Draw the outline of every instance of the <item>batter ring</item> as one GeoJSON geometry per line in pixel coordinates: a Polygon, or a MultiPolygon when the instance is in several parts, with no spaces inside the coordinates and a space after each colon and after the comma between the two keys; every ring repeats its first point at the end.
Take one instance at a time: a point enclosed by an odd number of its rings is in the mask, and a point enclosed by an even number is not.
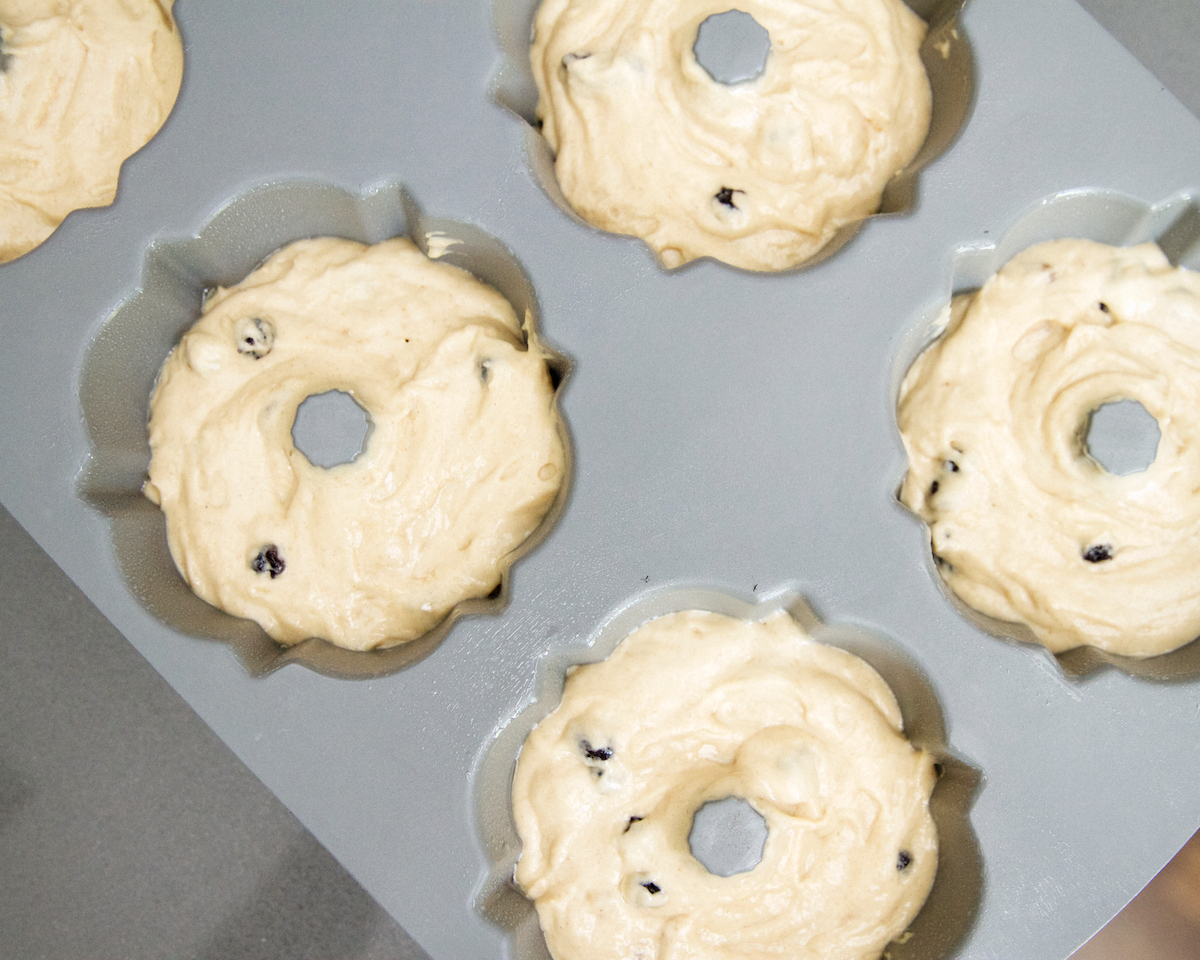
{"type": "Polygon", "coordinates": [[[785,612],[754,622],[697,610],[654,619],[625,638],[605,662],[578,667],[567,676],[560,705],[531,732],[520,752],[512,790],[515,819],[523,846],[514,878],[535,905],[548,946],[556,960],[666,960],[677,957],[781,956],[794,960],[878,958],[889,941],[901,936],[926,899],[936,871],[936,832],[927,804],[936,778],[934,759],[905,740],[896,699],[884,681],[862,659],[814,641],[785,612]],[[702,804],[730,796],[747,800],[765,820],[769,831],[760,864],[726,878],[710,873],[689,853],[691,816],[702,804]]]}
{"type": "Polygon", "coordinates": [[[42,243],[72,210],[112,204],[122,163],[151,139],[172,109],[182,81],[183,48],[171,14],[173,0],[6,0],[0,6],[0,264],[16,258],[42,243]]]}
{"type": "Polygon", "coordinates": [[[428,259],[406,238],[368,246],[343,239],[302,240],[279,250],[240,283],[209,295],[201,317],[164,362],[151,399],[151,463],[144,491],[165,512],[171,554],[185,579],[201,598],[235,615],[254,619],[278,642],[289,645],[314,636],[357,650],[396,645],[427,633],[462,600],[489,595],[555,501],[565,473],[565,447],[546,353],[499,293],[458,268],[428,259]],[[370,416],[373,426],[366,448],[355,460],[327,469],[315,466],[293,445],[291,430],[297,407],[307,397],[332,390],[349,392],[370,416]]]}
{"type": "Polygon", "coordinates": [[[900,0],[847,0],[829,4],[776,0],[756,0],[735,4],[768,31],[772,42],[764,70],[755,79],[726,86],[712,78],[691,52],[702,21],[731,9],[728,0],[543,0],[536,16],[531,61],[539,96],[536,118],[555,156],[555,174],[566,200],[582,218],[605,230],[642,237],[669,269],[706,255],[747,270],[781,270],[808,261],[844,227],[875,213],[886,184],[912,160],[927,135],[932,97],[919,52],[926,25],[900,0]]]}
{"type": "Polygon", "coordinates": [[[918,357],[902,381],[897,418],[909,461],[900,500],[927,523],[941,578],[962,601],[992,618],[1027,624],[1039,641],[1055,653],[1085,645],[1137,658],[1173,651],[1200,634],[1200,585],[1193,572],[1200,541],[1200,421],[1200,275],[1173,267],[1153,243],[1122,249],[1081,239],[1038,244],[1013,258],[973,296],[956,303],[947,331],[918,357]],[[1161,432],[1156,460],[1143,472],[1122,476],[1110,474],[1087,454],[1085,440],[1090,414],[1102,404],[1120,399],[1136,400],[1156,418],[1161,432]]]}

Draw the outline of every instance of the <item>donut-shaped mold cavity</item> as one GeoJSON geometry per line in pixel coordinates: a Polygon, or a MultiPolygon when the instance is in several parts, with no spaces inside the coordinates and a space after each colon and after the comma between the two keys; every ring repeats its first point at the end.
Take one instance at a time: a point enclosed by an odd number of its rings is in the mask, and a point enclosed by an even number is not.
{"type": "MultiPolygon", "coordinates": [[[[948,287],[908,330],[892,370],[892,397],[899,411],[902,381],[919,356],[941,336],[977,289],[1021,252],[1053,240],[1083,240],[1122,248],[1155,242],[1173,267],[1200,268],[1200,204],[1191,190],[1154,204],[1110,191],[1080,190],[1051,195],[1023,212],[999,241],[966,243],[951,254],[948,287]]],[[[1120,350],[1122,369],[1129,367],[1124,381],[1116,372],[1066,379],[1057,399],[1047,406],[1040,425],[1030,424],[1022,436],[1043,438],[1047,457],[1081,477],[1096,477],[1088,501],[1118,494],[1146,499],[1166,477],[1186,467],[1180,456],[1191,456],[1185,435],[1190,428],[1179,417],[1165,416],[1164,397],[1173,390],[1169,374],[1137,363],[1134,355],[1120,350]],[[1136,491],[1149,483],[1143,496],[1136,491]]],[[[1100,639],[1053,652],[1054,660],[1067,676],[1080,678],[1106,666],[1152,680],[1189,680],[1200,676],[1200,644],[1188,642],[1167,653],[1127,655],[1102,649],[1100,639]]],[[[942,570],[948,560],[935,558],[932,541],[926,538],[926,558],[930,574],[958,611],[980,630],[1005,639],[1044,647],[1028,624],[1002,619],[967,604],[948,584],[942,570]]],[[[1103,569],[1118,549],[1100,534],[1079,545],[1078,567],[1085,573],[1103,569]]],[[[1146,621],[1159,613],[1158,609],[1141,609],[1136,596],[1128,595],[1129,622],[1146,621]]],[[[954,480],[928,482],[925,497],[938,496],[954,480]]],[[[1095,303],[1100,327],[1111,323],[1108,303],[1095,303]]],[[[1013,530],[1013,541],[1039,536],[1037,530],[1013,530]]],[[[958,475],[963,467],[950,456],[945,468],[958,475]]],[[[1042,603],[1053,609],[1055,597],[1047,591],[1042,603]]],[[[1115,580],[1106,590],[1122,589],[1115,580]]]]}
{"type": "MultiPolygon", "coordinates": [[[[968,119],[974,96],[974,70],[970,47],[958,21],[964,0],[910,0],[907,4],[928,26],[919,51],[932,94],[931,116],[925,139],[913,158],[886,183],[876,212],[868,216],[903,213],[915,208],[919,173],[950,146],[968,119]]],[[[502,61],[492,80],[492,98],[525,122],[528,162],[543,190],[562,211],[583,225],[591,225],[572,208],[556,177],[554,149],[541,133],[537,113],[539,96],[530,57],[534,23],[541,0],[493,0],[493,21],[502,61]]],[[[677,44],[691,83],[734,86],[769,77],[773,58],[783,54],[762,51],[771,44],[770,31],[754,18],[754,4],[705,4],[691,33],[677,44]]],[[[780,268],[729,261],[738,268],[759,271],[813,266],[831,255],[852,238],[864,221],[854,220],[841,226],[829,241],[800,262],[780,268]]],[[[712,197],[714,212],[727,218],[739,216],[738,190],[720,184],[712,197]]],[[[680,266],[669,254],[657,260],[666,270],[680,266]]],[[[653,136],[653,127],[643,124],[638,136],[653,136]]]]}
{"type": "MultiPolygon", "coordinates": [[[[517,259],[498,241],[471,225],[425,216],[401,186],[388,185],[357,195],[324,183],[293,182],[268,185],[248,192],[226,205],[192,238],[154,242],[146,254],[140,286],[105,322],[89,345],[80,377],[80,402],[92,453],[77,483],[78,495],[109,518],[115,552],[128,588],[153,615],[183,634],[231,643],[249,673],[260,675],[294,661],[324,674],[350,678],[367,678],[393,672],[428,656],[461,615],[499,613],[507,604],[511,564],[547,537],[565,506],[570,482],[570,447],[566,424],[558,411],[558,393],[570,367],[565,357],[544,345],[538,333],[536,295],[517,259]],[[275,251],[296,240],[331,236],[370,245],[405,236],[431,260],[461,268],[497,291],[515,311],[526,345],[537,343],[543,351],[554,396],[553,413],[565,456],[563,481],[550,508],[532,534],[506,557],[501,581],[489,596],[461,601],[427,633],[400,645],[361,652],[344,649],[314,637],[283,648],[254,622],[226,614],[197,597],[176,570],[169,551],[162,512],[142,493],[151,458],[147,428],[148,402],[164,359],[196,320],[208,292],[238,283],[275,251]]],[[[331,455],[335,464],[351,458],[369,440],[370,424],[354,414],[354,402],[333,385],[305,401],[291,437],[314,464],[331,455]],[[320,411],[331,400],[336,409],[320,411]]],[[[275,333],[268,320],[238,333],[238,350],[254,357],[270,353],[275,333]]],[[[274,575],[281,565],[263,551],[260,565],[265,574],[274,575]]]]}
{"type": "MultiPolygon", "coordinates": [[[[815,641],[853,653],[876,671],[890,687],[901,709],[904,734],[912,745],[933,756],[939,776],[928,805],[938,834],[937,875],[924,906],[903,937],[889,945],[887,955],[898,960],[919,957],[928,960],[949,956],[968,933],[978,908],[982,885],[982,864],[968,814],[980,781],[980,773],[949,750],[940,706],[930,683],[911,657],[893,642],[857,628],[823,624],[794,587],[744,597],[705,587],[672,587],[643,595],[618,611],[596,631],[588,648],[551,652],[539,664],[532,701],[499,729],[480,754],[473,776],[478,831],[490,865],[477,886],[476,907],[486,917],[508,932],[513,960],[546,960],[550,957],[534,906],[513,880],[521,846],[512,810],[513,773],[522,747],[534,727],[560,705],[565,678],[576,666],[604,661],[628,635],[650,621],[680,611],[707,611],[744,620],[764,620],[785,612],[815,641]]],[[[735,877],[755,868],[763,848],[762,826],[741,808],[735,803],[711,803],[694,811],[689,844],[693,855],[714,875],[735,877]],[[708,819],[714,816],[730,824],[742,817],[741,843],[733,850],[725,837],[722,851],[714,854],[708,819]]],[[[650,900],[656,895],[652,878],[628,895],[650,900]]],[[[604,744],[591,746],[597,767],[604,765],[604,744]]],[[[899,854],[896,869],[907,866],[899,854]]]]}

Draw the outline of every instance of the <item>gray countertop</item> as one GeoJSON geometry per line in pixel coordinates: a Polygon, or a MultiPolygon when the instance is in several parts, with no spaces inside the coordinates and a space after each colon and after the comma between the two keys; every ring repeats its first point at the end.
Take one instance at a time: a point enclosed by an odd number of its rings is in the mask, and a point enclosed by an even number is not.
{"type": "MultiPolygon", "coordinates": [[[[393,958],[425,956],[398,926],[259,782],[90,603],[4,509],[0,512],[0,958],[248,958],[393,958]]],[[[1200,116],[1200,6],[1196,0],[1081,0],[1083,4],[1195,114],[1200,116]]],[[[978,4],[1020,0],[971,0],[978,4]]]]}

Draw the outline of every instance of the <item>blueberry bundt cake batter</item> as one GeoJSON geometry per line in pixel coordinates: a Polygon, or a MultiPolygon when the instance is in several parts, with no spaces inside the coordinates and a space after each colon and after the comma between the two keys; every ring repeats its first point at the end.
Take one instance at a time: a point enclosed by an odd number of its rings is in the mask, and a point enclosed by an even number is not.
{"type": "Polygon", "coordinates": [[[945,332],[918,357],[905,376],[899,395],[898,422],[909,461],[900,500],[927,523],[938,571],[946,584],[964,603],[994,618],[1027,624],[1039,641],[1054,652],[1086,645],[1141,658],[1170,651],[1200,635],[1200,588],[1192,562],[1200,549],[1200,340],[1200,274],[1173,267],[1153,243],[1124,249],[1079,239],[1039,244],[1014,257],[974,295],[957,299],[945,332]],[[1161,435],[1156,458],[1145,471],[1119,477],[1090,457],[1085,441],[1092,412],[1120,398],[1137,401],[1157,420],[1161,435]]]}
{"type": "Polygon", "coordinates": [[[173,0],[0,0],[0,264],[15,259],[43,242],[72,210],[112,204],[122,163],[151,139],[172,109],[181,84],[184,48],[171,15],[173,0]]]}
{"type": "Polygon", "coordinates": [[[543,0],[536,16],[531,59],[539,96],[536,117],[555,155],[555,174],[566,200],[581,217],[604,230],[641,237],[669,269],[703,256],[751,270],[781,270],[810,260],[844,227],[875,213],[887,183],[912,160],[927,135],[932,97],[919,52],[926,25],[900,0],[752,0],[737,5],[770,33],[770,48],[763,71],[750,80],[727,85],[712,78],[692,53],[700,25],[709,17],[729,10],[728,0],[543,0]]]}
{"type": "Polygon", "coordinates": [[[150,424],[152,460],[144,491],[165,512],[171,553],[186,581],[201,598],[235,615],[254,619],[276,640],[287,645],[315,636],[354,650],[394,645],[424,635],[464,599],[488,596],[554,502],[565,475],[564,436],[545,350],[504,297],[463,270],[428,259],[406,238],[367,247],[344,239],[301,240],[276,252],[241,282],[207,297],[201,317],[166,359],[152,394],[150,424]],[[312,464],[293,444],[291,432],[297,408],[307,397],[333,390],[349,393],[370,416],[372,427],[365,449],[356,459],[327,469],[312,464]]]}
{"type": "Polygon", "coordinates": [[[557,960],[690,960],[758,956],[803,960],[874,960],[905,930],[925,901],[937,868],[936,832],[927,804],[936,778],[934,758],[906,741],[896,700],[883,679],[860,658],[810,639],[786,612],[751,622],[702,611],[687,611],[655,619],[626,637],[605,662],[577,667],[566,678],[561,704],[532,731],[520,752],[513,787],[513,808],[523,847],[514,877],[536,908],[550,951],[557,960]],[[705,803],[729,797],[744,799],[763,817],[769,831],[760,862],[748,871],[722,877],[710,872],[690,853],[688,838],[694,813],[705,803]]]}

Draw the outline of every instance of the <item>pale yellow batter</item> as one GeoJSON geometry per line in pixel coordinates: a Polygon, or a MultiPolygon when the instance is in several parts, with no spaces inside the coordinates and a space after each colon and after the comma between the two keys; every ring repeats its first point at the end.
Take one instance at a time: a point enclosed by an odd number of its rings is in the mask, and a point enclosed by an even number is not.
{"type": "Polygon", "coordinates": [[[278,251],[239,284],[211,294],[198,321],[164,362],[151,400],[150,443],[153,456],[144,493],[166,513],[170,553],[197,595],[234,615],[255,619],[277,641],[288,645],[313,636],[359,651],[404,642],[428,632],[462,600],[489,595],[553,503],[566,471],[563,432],[547,364],[549,356],[499,293],[458,268],[429,260],[405,238],[370,246],[326,237],[294,243],[278,251]],[[293,445],[291,431],[297,407],[307,397],[334,390],[350,393],[374,422],[365,450],[354,461],[327,469],[315,466],[293,445]]]}
{"type": "Polygon", "coordinates": [[[168,116],[182,83],[183,47],[171,15],[173,0],[0,0],[0,179],[0,264],[15,259],[43,242],[72,210],[112,204],[122,163],[150,140],[168,116]]]}
{"type": "Polygon", "coordinates": [[[641,237],[670,269],[703,256],[752,270],[771,271],[795,266],[815,256],[841,228],[875,213],[887,182],[911,161],[926,137],[931,109],[930,88],[918,53],[926,25],[900,0],[752,0],[735,4],[768,31],[772,44],[763,72],[754,80],[728,85],[713,80],[691,52],[703,20],[732,8],[726,0],[543,0],[536,17],[531,60],[540,97],[536,113],[544,136],[556,153],[555,172],[565,198],[580,216],[604,230],[641,237]]]}
{"type": "Polygon", "coordinates": [[[1194,568],[1200,542],[1200,275],[1171,267],[1156,245],[1116,248],[1080,239],[1037,245],[1018,255],[972,297],[957,302],[947,331],[916,360],[903,381],[897,413],[909,462],[900,499],[928,524],[939,571],[946,584],[968,605],[994,618],[1027,624],[1041,643],[1056,652],[1087,644],[1115,653],[1144,657],[1169,651],[1200,635],[1200,582],[1194,568]],[[1102,404],[1119,399],[1135,400],[1157,419],[1161,434],[1157,457],[1146,471],[1123,476],[1109,474],[1086,453],[1085,438],[1090,414],[1102,404]]]}
{"type": "Polygon", "coordinates": [[[605,662],[579,667],[567,677],[560,706],[533,730],[520,752],[513,787],[513,809],[523,846],[515,877],[535,905],[551,952],[557,960],[705,960],[769,956],[786,960],[877,960],[888,942],[902,935],[927,898],[936,870],[936,832],[927,804],[935,780],[934,759],[905,740],[898,705],[886,683],[862,659],[811,640],[785,612],[757,622],[690,610],[653,620],[625,638],[605,662]],[[749,871],[724,877],[710,873],[690,854],[688,839],[693,813],[705,803],[731,796],[748,801],[766,821],[769,833],[760,863],[749,871]]]}

